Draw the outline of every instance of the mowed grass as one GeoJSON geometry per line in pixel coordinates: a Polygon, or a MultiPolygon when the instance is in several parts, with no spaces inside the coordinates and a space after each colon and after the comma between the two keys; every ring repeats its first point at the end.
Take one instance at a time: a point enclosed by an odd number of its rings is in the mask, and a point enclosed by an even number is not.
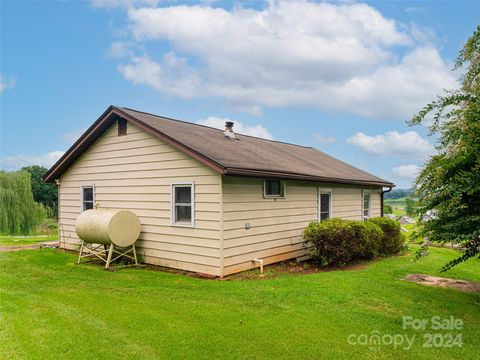
{"type": "Polygon", "coordinates": [[[55,232],[55,234],[47,236],[28,236],[24,237],[4,236],[0,236],[0,246],[13,246],[30,245],[50,241],[54,241],[58,240],[58,236],[55,232]]]}
{"type": "MultiPolygon", "coordinates": [[[[178,274],[144,269],[125,269],[115,272],[104,271],[99,265],[75,265],[75,255],[50,249],[0,253],[1,324],[0,329],[0,359],[331,359],[478,359],[480,354],[480,294],[419,285],[401,280],[406,275],[412,273],[439,275],[440,266],[459,254],[447,249],[431,248],[429,256],[413,263],[413,249],[407,254],[371,262],[363,270],[333,271],[304,275],[282,273],[275,277],[258,280],[227,281],[201,279],[178,274]],[[369,334],[375,330],[382,334],[416,336],[412,348],[407,350],[391,345],[374,346],[350,345],[347,340],[351,334],[369,334]],[[462,331],[402,330],[402,315],[426,320],[434,316],[446,318],[453,316],[463,321],[462,331]],[[439,348],[423,348],[424,332],[463,334],[463,347],[439,348]]],[[[480,281],[479,261],[471,260],[442,276],[480,281]]]]}

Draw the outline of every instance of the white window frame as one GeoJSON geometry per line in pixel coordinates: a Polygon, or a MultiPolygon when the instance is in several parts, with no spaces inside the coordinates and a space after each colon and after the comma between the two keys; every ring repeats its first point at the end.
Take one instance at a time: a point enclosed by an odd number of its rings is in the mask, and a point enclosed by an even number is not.
{"type": "Polygon", "coordinates": [[[263,180],[263,195],[265,199],[285,199],[286,197],[286,181],[281,179],[271,178],[267,178],[263,180]],[[280,181],[280,187],[283,182],[283,195],[267,195],[266,192],[266,181],[280,181]]]}
{"type": "Polygon", "coordinates": [[[332,188],[318,188],[317,195],[317,200],[318,204],[317,209],[317,218],[318,222],[321,222],[321,194],[328,194],[330,195],[329,208],[329,215],[328,219],[334,218],[333,217],[332,207],[333,197],[333,192],[332,188]]]}
{"type": "Polygon", "coordinates": [[[362,189],[361,206],[361,219],[364,221],[368,220],[371,216],[372,196],[372,191],[368,189],[362,189]],[[368,194],[369,196],[369,200],[368,215],[365,216],[364,213],[365,212],[364,203],[365,195],[368,194]]]}
{"type": "Polygon", "coordinates": [[[171,205],[170,220],[171,226],[185,227],[194,228],[195,226],[195,184],[192,180],[191,182],[175,182],[171,183],[171,205]],[[191,222],[176,222],[175,219],[175,187],[191,187],[191,222]]]}
{"type": "Polygon", "coordinates": [[[96,196],[96,192],[95,185],[93,184],[91,185],[82,185],[80,188],[80,212],[82,212],[86,211],[85,207],[84,196],[84,189],[87,188],[92,188],[93,198],[92,205],[92,209],[95,209],[96,196]]]}

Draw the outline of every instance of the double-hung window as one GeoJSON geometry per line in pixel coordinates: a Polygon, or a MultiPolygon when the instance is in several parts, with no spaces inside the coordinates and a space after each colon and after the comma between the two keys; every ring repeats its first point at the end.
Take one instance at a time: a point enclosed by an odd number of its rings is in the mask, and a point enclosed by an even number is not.
{"type": "Polygon", "coordinates": [[[265,179],[264,182],[264,198],[284,198],[285,196],[285,182],[284,180],[272,179],[265,179]]]}
{"type": "Polygon", "coordinates": [[[363,190],[362,193],[362,217],[364,221],[368,220],[370,216],[371,198],[371,192],[368,190],[363,190]]]}
{"type": "Polygon", "coordinates": [[[332,214],[331,215],[332,199],[332,190],[330,189],[325,189],[319,188],[318,193],[318,220],[320,221],[325,220],[331,218],[332,214]]]}
{"type": "Polygon", "coordinates": [[[194,183],[192,182],[190,183],[172,183],[172,199],[171,220],[173,225],[194,227],[194,183]]]}
{"type": "Polygon", "coordinates": [[[81,189],[81,210],[83,211],[87,210],[95,208],[94,207],[95,195],[94,186],[82,186],[81,189]]]}

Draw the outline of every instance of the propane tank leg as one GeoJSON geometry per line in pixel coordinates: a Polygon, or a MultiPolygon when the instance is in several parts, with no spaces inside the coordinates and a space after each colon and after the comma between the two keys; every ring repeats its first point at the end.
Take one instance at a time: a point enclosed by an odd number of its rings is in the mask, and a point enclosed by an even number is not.
{"type": "Polygon", "coordinates": [[[79,255],[77,262],[77,264],[80,264],[83,250],[84,245],[84,241],[82,240],[80,248],[79,255]]]}
{"type": "Polygon", "coordinates": [[[108,269],[110,264],[111,259],[112,257],[114,244],[112,244],[114,243],[110,244],[110,249],[109,247],[108,255],[105,267],[105,269],[108,269]]]}
{"type": "Polygon", "coordinates": [[[133,252],[134,257],[135,265],[138,265],[138,263],[136,251],[134,243],[132,246],[133,252]]]}

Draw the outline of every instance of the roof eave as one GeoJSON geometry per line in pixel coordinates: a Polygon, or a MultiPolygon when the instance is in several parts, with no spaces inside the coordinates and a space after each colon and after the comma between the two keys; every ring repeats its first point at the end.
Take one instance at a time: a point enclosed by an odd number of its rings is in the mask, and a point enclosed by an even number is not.
{"type": "Polygon", "coordinates": [[[151,134],[157,137],[181,151],[193,157],[205,165],[222,174],[224,173],[224,167],[220,164],[169,136],[159,130],[155,129],[123,111],[119,108],[111,105],[85,132],[65,153],[44,175],[42,178],[44,182],[53,182],[60,177],[69,166],[110,126],[116,121],[111,117],[116,115],[129,121],[151,134]]]}
{"type": "Polygon", "coordinates": [[[105,119],[109,118],[113,110],[114,106],[110,105],[106,110],[80,137],[47,172],[42,176],[42,180],[46,182],[54,182],[63,172],[69,166],[64,167],[73,154],[77,152],[86,142],[89,135],[99,130],[101,124],[103,124],[105,119]]]}
{"type": "Polygon", "coordinates": [[[375,186],[388,187],[396,187],[393,183],[389,182],[351,179],[347,179],[309,175],[276,171],[269,171],[252,169],[232,168],[226,168],[223,175],[230,176],[266,177],[271,177],[283,179],[328,182],[333,183],[375,186]]]}

